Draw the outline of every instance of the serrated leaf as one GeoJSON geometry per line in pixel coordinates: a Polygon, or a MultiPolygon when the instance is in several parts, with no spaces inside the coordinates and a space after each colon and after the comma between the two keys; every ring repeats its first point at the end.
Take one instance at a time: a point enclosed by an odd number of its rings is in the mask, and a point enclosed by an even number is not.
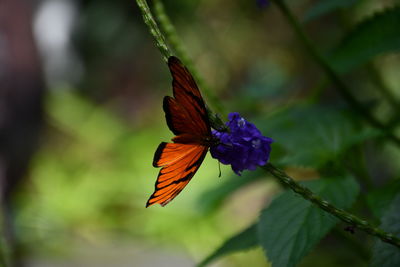
{"type": "MultiPolygon", "coordinates": [[[[373,254],[371,264],[372,267],[391,267],[400,266],[400,249],[390,244],[377,240],[374,246],[373,250],[373,254]]],[[[400,237],[400,194],[398,194],[392,203],[382,219],[381,228],[396,235],[398,237],[400,237]]]]}
{"type": "Polygon", "coordinates": [[[306,13],[304,17],[304,22],[308,22],[315,19],[334,11],[339,10],[337,9],[349,7],[357,3],[360,0],[320,0],[309,9],[306,13]]]}
{"type": "Polygon", "coordinates": [[[397,194],[400,193],[400,179],[398,179],[386,185],[373,191],[367,195],[367,201],[369,206],[374,214],[377,218],[381,218],[397,194]]]}
{"type": "Polygon", "coordinates": [[[366,62],[373,57],[381,53],[399,51],[400,49],[400,7],[395,7],[378,13],[366,19],[360,23],[345,37],[341,43],[335,50],[330,57],[330,61],[335,70],[342,73],[345,73],[366,62]]]}
{"type": "MultiPolygon", "coordinates": [[[[262,211],[258,227],[258,234],[260,245],[264,248],[268,261],[272,262],[272,266],[277,266],[281,267],[290,266],[294,266],[325,236],[338,221],[337,219],[320,209],[310,202],[291,191],[286,191],[272,202],[269,207],[262,211]]],[[[330,178],[320,179],[315,181],[305,182],[304,185],[323,198],[327,200],[336,206],[344,209],[349,208],[355,200],[359,191],[358,185],[351,176],[343,178],[330,178]]]]}
{"type": "Polygon", "coordinates": [[[228,239],[224,244],[213,253],[201,262],[198,266],[205,266],[210,263],[216,259],[221,257],[227,254],[239,251],[250,249],[258,245],[258,241],[256,233],[257,229],[257,224],[250,225],[250,227],[228,239]]]}

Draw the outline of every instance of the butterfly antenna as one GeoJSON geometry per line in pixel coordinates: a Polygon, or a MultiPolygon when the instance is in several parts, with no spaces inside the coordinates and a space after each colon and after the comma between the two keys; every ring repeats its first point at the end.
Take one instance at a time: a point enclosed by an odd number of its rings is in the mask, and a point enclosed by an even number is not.
{"type": "Polygon", "coordinates": [[[218,176],[220,179],[221,175],[221,171],[220,162],[218,161],[219,172],[219,176],[218,176]]]}

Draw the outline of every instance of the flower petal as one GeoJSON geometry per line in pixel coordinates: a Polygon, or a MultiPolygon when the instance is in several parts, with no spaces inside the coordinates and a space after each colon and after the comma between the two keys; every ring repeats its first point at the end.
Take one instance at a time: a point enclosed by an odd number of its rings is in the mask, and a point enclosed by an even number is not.
{"type": "Polygon", "coordinates": [[[271,149],[270,145],[274,141],[271,138],[263,136],[256,126],[242,118],[236,111],[228,115],[229,120],[226,124],[230,132],[220,132],[215,130],[212,132],[213,136],[219,140],[218,145],[211,146],[210,150],[212,157],[217,159],[224,164],[230,164],[233,170],[236,174],[241,175],[241,172],[246,169],[251,170],[255,170],[259,166],[265,165],[268,161],[271,149]]]}

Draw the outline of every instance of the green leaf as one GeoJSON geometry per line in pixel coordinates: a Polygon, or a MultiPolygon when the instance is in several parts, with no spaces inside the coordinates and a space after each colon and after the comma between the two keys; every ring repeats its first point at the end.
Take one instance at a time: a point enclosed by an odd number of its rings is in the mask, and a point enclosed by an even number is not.
{"type": "Polygon", "coordinates": [[[398,179],[392,182],[391,182],[383,187],[377,189],[373,191],[367,195],[367,201],[369,206],[374,214],[377,218],[381,218],[395,197],[399,192],[400,194],[400,179],[398,179]]]}
{"type": "Polygon", "coordinates": [[[258,245],[257,235],[256,234],[257,228],[257,224],[250,225],[250,227],[228,239],[224,244],[213,253],[201,262],[198,266],[204,266],[210,263],[216,259],[227,254],[239,251],[250,249],[258,245]]]}
{"type": "Polygon", "coordinates": [[[284,165],[291,165],[318,168],[329,162],[338,159],[346,150],[355,145],[362,143],[366,140],[376,137],[380,134],[377,130],[365,127],[361,128],[355,126],[352,120],[352,114],[344,109],[319,106],[312,106],[298,105],[292,107],[256,120],[255,123],[265,135],[274,139],[275,141],[272,146],[271,161],[277,164],[284,165]],[[277,154],[277,152],[284,152],[277,154]]]}
{"type": "MultiPolygon", "coordinates": [[[[332,228],[339,221],[335,218],[313,204],[291,191],[286,191],[272,202],[269,207],[262,211],[258,228],[258,235],[260,244],[264,249],[268,260],[272,262],[272,266],[295,266],[332,228]]],[[[358,184],[350,177],[343,178],[326,178],[304,183],[304,185],[324,199],[336,206],[345,209],[350,207],[357,197],[359,190],[358,184]]]]}
{"type": "MultiPolygon", "coordinates": [[[[378,240],[375,244],[373,249],[373,253],[371,265],[373,267],[389,267],[400,266],[400,249],[390,244],[378,240]]],[[[396,235],[396,236],[400,237],[400,194],[398,194],[394,200],[385,214],[382,220],[381,228],[396,235]]]]}
{"type": "Polygon", "coordinates": [[[331,12],[335,11],[341,8],[344,8],[349,7],[357,3],[360,0],[320,0],[307,11],[304,17],[304,22],[308,22],[312,20],[316,19],[331,12]]]}
{"type": "Polygon", "coordinates": [[[339,46],[335,50],[330,57],[330,61],[335,70],[342,73],[345,73],[357,67],[366,62],[375,56],[382,53],[400,51],[400,7],[394,7],[396,8],[387,9],[372,16],[366,19],[360,23],[344,38],[339,46]]]}

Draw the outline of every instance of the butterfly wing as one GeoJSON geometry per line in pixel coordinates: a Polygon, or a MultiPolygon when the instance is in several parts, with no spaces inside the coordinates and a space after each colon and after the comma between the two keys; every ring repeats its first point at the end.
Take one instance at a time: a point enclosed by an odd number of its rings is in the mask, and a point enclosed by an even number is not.
{"type": "Polygon", "coordinates": [[[185,66],[175,57],[169,57],[168,64],[173,80],[172,84],[173,86],[173,92],[174,98],[167,96],[164,99],[163,107],[166,115],[166,121],[171,131],[176,135],[183,134],[183,133],[204,136],[211,136],[211,130],[207,112],[203,99],[197,86],[192,76],[185,66]]]}
{"type": "Polygon", "coordinates": [[[162,167],[157,178],[155,186],[155,190],[147,202],[146,207],[150,206],[157,203],[164,206],[177,196],[189,182],[200,166],[208,150],[207,142],[205,140],[211,137],[211,129],[206,108],[199,90],[191,74],[181,62],[175,57],[170,57],[168,61],[168,65],[173,78],[173,97],[165,96],[163,104],[167,123],[171,131],[177,136],[173,139],[174,143],[161,143],[156,151],[153,162],[153,167],[162,167]]]}
{"type": "Polygon", "coordinates": [[[200,166],[207,152],[208,147],[202,145],[194,144],[167,143],[163,142],[159,146],[155,154],[153,162],[153,167],[162,167],[159,173],[155,186],[155,190],[147,202],[146,207],[150,206],[157,203],[164,206],[177,196],[189,182],[200,166]]]}

